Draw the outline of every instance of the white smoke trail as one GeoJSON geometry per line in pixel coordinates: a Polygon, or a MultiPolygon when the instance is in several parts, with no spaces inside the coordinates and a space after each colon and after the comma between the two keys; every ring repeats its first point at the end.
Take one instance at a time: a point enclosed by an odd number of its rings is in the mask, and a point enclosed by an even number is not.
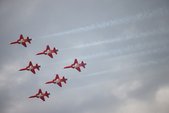
{"type": "MultiPolygon", "coordinates": [[[[92,54],[87,56],[82,56],[80,57],[79,55],[78,59],[84,60],[93,59],[101,57],[106,57],[111,55],[112,58],[115,59],[113,58],[118,58],[122,57],[131,56],[141,54],[145,55],[143,54],[145,54],[149,52],[152,53],[154,51],[160,51],[160,47],[159,49],[157,48],[154,50],[150,50],[147,52],[144,50],[145,48],[148,49],[148,48],[150,49],[158,46],[159,47],[161,46],[166,49],[168,48],[169,42],[167,41],[165,42],[157,42],[141,43],[137,44],[129,45],[122,49],[111,50],[103,52],[97,53],[92,54]]],[[[72,58],[70,59],[63,61],[65,62],[72,62],[72,58]]]]}
{"type": "Polygon", "coordinates": [[[116,37],[112,39],[99,41],[94,42],[90,43],[83,44],[72,47],[61,49],[63,50],[78,49],[85,48],[89,47],[96,46],[104,44],[108,44],[118,42],[127,40],[132,39],[140,38],[159,34],[169,33],[169,29],[157,29],[159,30],[155,30],[150,32],[146,32],[138,34],[133,35],[131,36],[132,35],[128,36],[122,36],[116,37]]]}
{"type": "Polygon", "coordinates": [[[120,19],[116,20],[112,20],[97,24],[94,24],[78,28],[77,28],[70,30],[62,32],[52,34],[40,37],[42,38],[46,38],[59,36],[71,34],[82,32],[90,31],[92,30],[101,29],[114,26],[115,25],[122,24],[130,22],[135,22],[139,20],[141,20],[147,18],[153,17],[154,15],[161,14],[165,14],[167,13],[168,15],[168,10],[164,8],[160,8],[152,11],[145,11],[142,13],[132,16],[127,17],[120,19]]]}
{"type": "MultiPolygon", "coordinates": [[[[93,73],[86,75],[83,76],[88,77],[98,75],[102,75],[108,73],[117,72],[122,70],[123,69],[134,68],[142,66],[146,66],[153,65],[161,63],[159,62],[163,63],[167,61],[169,61],[169,57],[168,56],[164,58],[153,59],[155,60],[150,60],[146,62],[142,62],[133,64],[134,63],[130,64],[130,63],[126,65],[114,67],[113,69],[110,69],[98,72],[93,73]]],[[[140,55],[150,54],[154,53],[158,53],[160,50],[160,53],[163,48],[167,49],[169,47],[164,46],[164,47],[156,49],[149,51],[151,50],[142,52],[141,51],[140,55]]],[[[138,55],[137,53],[136,55],[138,55]]]]}
{"type": "MultiPolygon", "coordinates": [[[[99,57],[103,57],[110,56],[110,55],[115,57],[115,56],[124,55],[124,53],[126,54],[128,52],[132,51],[139,52],[138,50],[145,48],[149,48],[159,45],[157,46],[164,45],[168,46],[168,42],[151,42],[147,43],[147,42],[145,43],[140,43],[126,46],[125,48],[121,49],[121,48],[113,50],[106,51],[98,53],[94,53],[90,55],[86,56],[80,56],[77,58],[85,60],[90,59],[96,58],[99,57]]],[[[73,60],[71,59],[67,60],[64,61],[67,62],[68,62],[73,60]]]]}

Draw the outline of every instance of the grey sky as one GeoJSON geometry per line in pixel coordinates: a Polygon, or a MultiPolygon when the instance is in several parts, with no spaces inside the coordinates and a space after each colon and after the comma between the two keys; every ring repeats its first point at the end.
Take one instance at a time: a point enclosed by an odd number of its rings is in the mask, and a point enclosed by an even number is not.
{"type": "Polygon", "coordinates": [[[0,112],[5,113],[13,113],[18,112],[29,113],[33,112],[40,113],[44,113],[48,112],[53,113],[57,112],[62,113],[124,113],[169,113],[169,98],[169,49],[169,4],[168,0],[26,0],[0,0],[0,74],[0,112]],[[63,67],[72,63],[75,58],[87,62],[86,68],[80,73],[75,70],[63,70],[63,67]],[[48,43],[51,46],[59,49],[59,54],[52,59],[45,56],[36,56],[36,53],[44,49],[48,43]],[[44,85],[45,82],[52,79],[57,73],[62,76],[68,77],[68,83],[61,88],[54,85],[44,85]],[[29,72],[18,72],[19,69],[27,65],[30,60],[34,63],[38,63],[42,66],[35,76],[29,72]],[[20,34],[32,38],[32,44],[25,48],[19,45],[9,45],[10,42],[16,40],[20,34]],[[42,90],[51,92],[50,98],[43,102],[37,99],[29,99],[28,97],[37,92],[40,87],[42,90]]]}

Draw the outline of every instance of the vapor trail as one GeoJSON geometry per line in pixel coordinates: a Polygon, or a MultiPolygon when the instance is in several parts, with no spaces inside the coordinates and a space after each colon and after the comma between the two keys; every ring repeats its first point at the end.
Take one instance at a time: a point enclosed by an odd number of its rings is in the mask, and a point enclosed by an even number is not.
{"type": "MultiPolygon", "coordinates": [[[[120,66],[115,67],[115,68],[102,71],[93,73],[91,74],[85,75],[85,77],[95,76],[96,75],[100,75],[112,72],[117,72],[123,69],[130,68],[134,68],[142,66],[147,66],[156,64],[160,62],[163,63],[161,62],[165,62],[169,60],[169,59],[168,55],[167,57],[155,59],[156,60],[150,60],[146,62],[142,62],[137,64],[132,64],[134,63],[125,65],[118,67],[120,66]]],[[[165,45],[164,47],[156,49],[155,49],[151,51],[150,50],[145,52],[146,51],[142,52],[141,51],[141,55],[150,54],[159,52],[162,48],[166,48],[167,50],[167,48],[165,45]]]]}
{"type": "MultiPolygon", "coordinates": [[[[82,56],[77,57],[82,60],[86,60],[93,59],[101,57],[106,57],[111,55],[112,59],[117,58],[125,57],[128,56],[128,57],[136,55],[143,55],[155,52],[161,51],[163,47],[163,49],[168,49],[168,46],[169,42],[165,41],[167,42],[152,42],[146,43],[148,42],[136,44],[126,46],[122,48],[118,49],[114,49],[102,52],[96,53],[94,53],[90,55],[82,56]],[[153,49],[150,49],[154,47],[159,47],[157,48],[156,48],[152,50],[153,49]],[[146,50],[146,51],[144,50],[145,48],[146,50]]],[[[68,62],[72,62],[72,59],[74,59],[74,58],[70,58],[66,60],[59,62],[58,60],[58,63],[68,62]]]]}
{"type": "Polygon", "coordinates": [[[90,43],[82,44],[75,46],[67,48],[61,49],[64,50],[75,49],[79,49],[95,46],[99,46],[100,45],[113,43],[127,40],[132,39],[134,39],[144,37],[155,35],[159,34],[168,33],[169,33],[169,29],[157,29],[159,30],[155,30],[150,32],[146,32],[138,34],[132,35],[128,36],[130,35],[126,36],[128,35],[116,37],[115,38],[106,40],[98,41],[90,43]]]}
{"type": "Polygon", "coordinates": [[[40,37],[42,38],[46,38],[59,36],[71,34],[82,32],[83,32],[99,29],[103,29],[109,27],[111,27],[115,25],[122,24],[130,22],[135,22],[139,20],[141,20],[147,18],[153,17],[155,15],[159,14],[163,14],[167,13],[168,15],[168,10],[164,8],[160,8],[155,10],[149,11],[145,11],[136,15],[127,17],[120,19],[115,20],[111,20],[104,22],[96,24],[94,24],[78,28],[73,29],[66,31],[56,33],[40,37]]]}
{"type": "Polygon", "coordinates": [[[168,45],[168,42],[164,42],[162,43],[158,42],[154,43],[150,42],[152,43],[143,43],[145,44],[142,43],[131,45],[126,46],[124,49],[117,49],[104,52],[96,53],[94,53],[94,54],[82,57],[79,58],[82,59],[89,59],[94,58],[101,57],[105,56],[104,57],[111,55],[112,56],[118,56],[126,53],[132,51],[132,53],[135,52],[139,52],[137,51],[141,49],[147,48],[158,45],[158,46],[161,45],[168,45]]]}

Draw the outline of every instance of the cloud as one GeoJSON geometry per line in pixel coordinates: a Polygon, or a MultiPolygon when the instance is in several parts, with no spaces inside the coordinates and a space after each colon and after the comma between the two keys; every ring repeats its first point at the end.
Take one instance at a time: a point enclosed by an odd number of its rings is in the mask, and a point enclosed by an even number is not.
{"type": "Polygon", "coordinates": [[[129,98],[128,97],[129,92],[133,91],[141,87],[142,85],[140,82],[135,80],[136,81],[132,81],[128,83],[123,84],[119,84],[119,85],[114,87],[112,90],[112,94],[118,98],[121,99],[129,98]]]}
{"type": "Polygon", "coordinates": [[[132,99],[130,99],[128,100],[121,105],[121,107],[119,107],[117,111],[114,113],[136,113],[134,112],[140,113],[144,113],[142,112],[147,113],[151,113],[155,112],[151,109],[151,105],[150,105],[146,102],[142,101],[144,102],[135,100],[132,99]]]}
{"type": "Polygon", "coordinates": [[[115,113],[135,113],[133,112],[142,113],[153,113],[157,112],[164,113],[168,113],[169,109],[168,108],[169,102],[167,98],[168,98],[169,88],[164,86],[164,87],[159,88],[161,89],[156,90],[155,96],[153,96],[147,100],[139,100],[130,98],[126,99],[126,100],[122,105],[121,103],[121,107],[118,108],[115,113]]]}
{"type": "Polygon", "coordinates": [[[12,76],[10,76],[16,74],[17,71],[19,67],[19,62],[14,62],[10,64],[4,64],[1,70],[0,69],[1,74],[0,81],[0,87],[3,87],[8,86],[8,81],[9,83],[16,80],[13,79],[16,77],[12,76]],[[5,81],[7,82],[4,82],[5,81]]]}
{"type": "Polygon", "coordinates": [[[0,93],[1,91],[0,96],[0,106],[1,112],[5,112],[4,113],[8,112],[8,110],[11,106],[11,96],[9,92],[8,87],[3,87],[5,88],[0,87],[0,93]]]}
{"type": "Polygon", "coordinates": [[[167,86],[166,88],[165,86],[160,88],[159,89],[156,93],[155,96],[155,100],[157,108],[159,112],[162,111],[160,112],[165,113],[169,112],[169,107],[168,109],[169,103],[168,97],[169,93],[169,87],[167,86]]]}

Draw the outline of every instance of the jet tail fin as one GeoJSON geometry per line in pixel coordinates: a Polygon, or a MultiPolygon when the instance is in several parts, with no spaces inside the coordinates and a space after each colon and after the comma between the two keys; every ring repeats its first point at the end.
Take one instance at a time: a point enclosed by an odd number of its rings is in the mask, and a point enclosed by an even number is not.
{"type": "Polygon", "coordinates": [[[49,98],[50,92],[49,94],[46,90],[45,95],[45,96],[49,98]]]}
{"type": "Polygon", "coordinates": [[[63,76],[62,81],[66,84],[67,79],[64,77],[63,76]]]}
{"type": "Polygon", "coordinates": [[[81,64],[84,69],[86,64],[86,62],[85,64],[82,60],[81,64]]]}
{"type": "Polygon", "coordinates": [[[32,38],[31,40],[28,36],[27,38],[27,42],[31,44],[31,42],[32,38]]]}
{"type": "Polygon", "coordinates": [[[36,67],[39,71],[41,66],[37,64],[36,63],[36,67]]]}
{"type": "Polygon", "coordinates": [[[56,55],[58,51],[59,50],[54,47],[53,51],[56,55]]]}

